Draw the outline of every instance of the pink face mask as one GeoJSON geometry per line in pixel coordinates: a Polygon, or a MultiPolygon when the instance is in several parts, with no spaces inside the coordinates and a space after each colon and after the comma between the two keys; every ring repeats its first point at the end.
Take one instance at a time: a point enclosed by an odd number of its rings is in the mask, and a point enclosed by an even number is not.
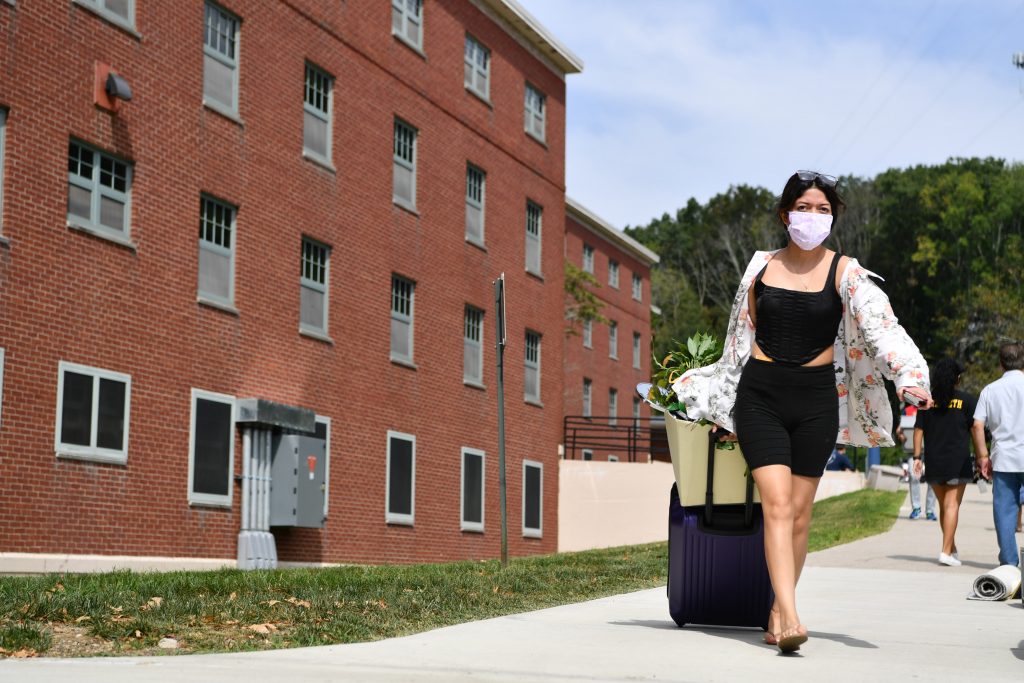
{"type": "Polygon", "coordinates": [[[792,211],[788,213],[790,221],[788,231],[791,239],[799,248],[809,251],[823,243],[830,233],[833,219],[833,215],[792,211]]]}

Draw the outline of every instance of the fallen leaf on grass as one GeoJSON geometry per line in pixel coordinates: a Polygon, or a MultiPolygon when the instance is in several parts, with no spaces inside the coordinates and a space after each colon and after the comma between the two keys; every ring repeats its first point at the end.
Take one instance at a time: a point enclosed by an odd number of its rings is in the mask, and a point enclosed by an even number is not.
{"type": "Polygon", "coordinates": [[[228,596],[228,601],[231,602],[237,599],[237,592],[233,592],[228,596]]]}
{"type": "Polygon", "coordinates": [[[293,597],[289,597],[286,601],[296,606],[307,608],[311,607],[310,601],[305,600],[301,600],[297,598],[293,597]]]}
{"type": "Polygon", "coordinates": [[[273,606],[280,603],[281,601],[275,599],[271,599],[265,602],[268,606],[273,606]]]}
{"type": "Polygon", "coordinates": [[[91,617],[87,615],[82,615],[75,619],[75,623],[81,623],[85,621],[91,620],[91,617]]]}
{"type": "Polygon", "coordinates": [[[151,609],[155,609],[160,607],[162,603],[163,597],[152,597],[146,604],[140,607],[140,611],[147,611],[151,609]]]}
{"type": "Polygon", "coordinates": [[[26,658],[37,657],[38,653],[34,649],[28,648],[24,648],[10,654],[10,657],[15,658],[26,658]]]}
{"type": "Polygon", "coordinates": [[[264,623],[260,624],[256,624],[245,627],[247,629],[259,634],[267,635],[278,630],[274,624],[270,623],[264,623]]]}

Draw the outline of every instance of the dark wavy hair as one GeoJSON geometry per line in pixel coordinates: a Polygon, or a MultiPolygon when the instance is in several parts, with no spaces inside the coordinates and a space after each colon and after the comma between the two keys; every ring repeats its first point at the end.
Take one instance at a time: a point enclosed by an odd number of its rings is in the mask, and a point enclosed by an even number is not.
{"type": "Polygon", "coordinates": [[[945,412],[948,408],[950,401],[953,397],[956,384],[964,369],[956,360],[949,358],[943,358],[935,363],[930,370],[931,385],[934,404],[933,409],[939,412],[945,412]]]}
{"type": "Polygon", "coordinates": [[[781,215],[790,211],[800,197],[811,187],[815,187],[823,192],[831,205],[834,225],[847,207],[834,185],[828,185],[824,183],[817,176],[811,180],[802,180],[798,173],[794,173],[788,180],[779,199],[776,214],[780,221],[785,225],[781,215]]]}

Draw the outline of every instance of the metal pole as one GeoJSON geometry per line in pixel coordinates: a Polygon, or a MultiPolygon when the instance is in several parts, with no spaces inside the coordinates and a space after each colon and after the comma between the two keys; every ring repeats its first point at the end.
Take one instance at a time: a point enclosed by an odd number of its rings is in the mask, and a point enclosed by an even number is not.
{"type": "Polygon", "coordinates": [[[501,552],[500,557],[502,566],[507,566],[508,560],[506,487],[505,440],[503,369],[503,354],[506,343],[505,332],[505,315],[504,272],[501,277],[494,282],[497,317],[496,330],[497,393],[498,399],[498,431],[499,453],[499,490],[501,521],[501,552]]]}

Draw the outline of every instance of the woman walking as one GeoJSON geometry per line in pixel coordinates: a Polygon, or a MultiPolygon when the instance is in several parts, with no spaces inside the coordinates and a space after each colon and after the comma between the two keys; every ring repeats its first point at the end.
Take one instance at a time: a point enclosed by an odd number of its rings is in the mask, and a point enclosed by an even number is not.
{"type": "Polygon", "coordinates": [[[914,429],[913,454],[915,473],[922,477],[935,493],[939,504],[942,546],[938,559],[938,563],[949,566],[960,566],[955,539],[959,510],[967,484],[973,481],[973,458],[970,446],[970,431],[978,398],[958,389],[963,369],[957,361],[947,358],[937,362],[930,368],[934,405],[930,411],[918,411],[914,429]]]}
{"type": "Polygon", "coordinates": [[[788,234],[788,246],[774,252],[756,252],[747,267],[734,300],[722,358],[714,364],[686,372],[673,386],[692,419],[704,419],[735,433],[762,498],[766,558],[776,599],[764,641],[790,653],[809,638],[797,612],[795,588],[805,561],[813,496],[836,441],[857,446],[892,445],[890,408],[882,377],[894,380],[899,398],[930,405],[927,365],[912,340],[899,325],[886,296],[856,260],[828,250],[822,245],[845,207],[832,176],[800,170],[788,179],[777,206],[777,217],[788,234]]]}

